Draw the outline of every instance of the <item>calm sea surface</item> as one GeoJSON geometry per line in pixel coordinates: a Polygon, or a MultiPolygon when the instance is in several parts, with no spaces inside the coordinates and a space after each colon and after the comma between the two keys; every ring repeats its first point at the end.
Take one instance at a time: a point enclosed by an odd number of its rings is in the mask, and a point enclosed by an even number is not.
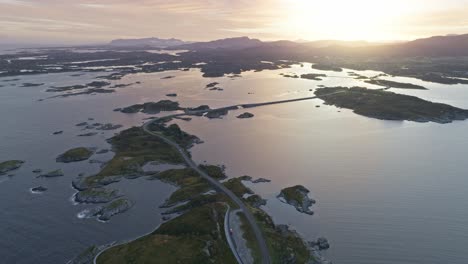
{"type": "MultiPolygon", "coordinates": [[[[468,149],[468,121],[444,124],[384,121],[358,116],[349,111],[323,105],[320,100],[307,101],[249,109],[256,116],[252,119],[236,119],[243,110],[238,110],[219,120],[196,118],[189,122],[176,121],[183,129],[200,137],[206,143],[193,147],[192,153],[196,161],[227,165],[227,175],[232,177],[244,175],[269,178],[273,182],[249,185],[258,193],[269,200],[265,208],[278,224],[289,224],[309,241],[323,235],[330,240],[332,247],[326,254],[334,263],[355,264],[437,264],[441,263],[468,264],[466,249],[468,238],[468,168],[466,164],[468,149]],[[313,216],[302,214],[275,198],[281,189],[296,184],[305,185],[317,201],[313,216]]],[[[347,71],[340,73],[327,72],[328,76],[322,82],[281,77],[279,73],[306,73],[319,72],[306,65],[278,71],[248,72],[241,78],[202,78],[198,70],[129,75],[116,83],[142,83],[119,89],[114,94],[86,95],[37,101],[53,95],[44,91],[49,87],[87,83],[103,73],[89,73],[73,77],[70,73],[26,76],[17,81],[2,82],[11,78],[0,78],[0,160],[19,159],[27,161],[12,177],[0,175],[0,255],[6,263],[64,263],[88,246],[132,238],[153,230],[161,221],[159,206],[175,188],[156,181],[126,180],[110,186],[120,190],[136,204],[131,210],[104,223],[91,219],[81,219],[76,216],[91,205],[74,205],[70,199],[75,192],[70,183],[80,173],[92,174],[99,171],[99,165],[87,161],[69,164],[55,163],[55,157],[71,147],[85,146],[101,148],[111,148],[105,140],[118,131],[110,131],[91,137],[77,137],[82,131],[74,125],[94,117],[94,122],[123,124],[125,128],[141,124],[147,115],[141,114],[129,115],[113,112],[114,108],[164,99],[166,93],[178,93],[176,99],[183,107],[204,104],[216,107],[238,103],[248,103],[311,96],[317,85],[378,87],[348,77],[347,71]],[[67,176],[55,179],[37,179],[31,171],[38,168],[48,171],[62,168],[67,176]],[[210,91],[204,86],[213,81],[219,82],[224,91],[210,91]],[[44,194],[32,194],[28,189],[39,185],[49,187],[44,194]],[[38,87],[19,87],[26,82],[46,84],[38,87]],[[62,135],[50,135],[59,130],[65,131],[62,135]],[[177,76],[172,79],[160,79],[170,75],[177,76]]],[[[422,84],[431,90],[424,91],[393,89],[399,92],[468,109],[468,86],[433,84],[408,78],[386,77],[387,79],[422,84]]],[[[91,157],[104,162],[112,157],[112,153],[91,157]]],[[[357,73],[374,77],[378,72],[366,71],[357,73]]]]}

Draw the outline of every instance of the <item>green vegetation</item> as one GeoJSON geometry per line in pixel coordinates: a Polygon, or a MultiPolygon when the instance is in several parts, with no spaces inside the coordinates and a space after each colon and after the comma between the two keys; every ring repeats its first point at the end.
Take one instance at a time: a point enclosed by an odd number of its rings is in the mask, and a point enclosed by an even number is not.
{"type": "Polygon", "coordinates": [[[339,107],[351,109],[357,114],[373,118],[388,120],[405,120],[419,122],[427,122],[448,123],[457,120],[464,120],[468,118],[468,110],[458,108],[444,104],[426,101],[417,97],[399,94],[387,91],[366,89],[361,87],[345,88],[347,87],[336,87],[332,88],[321,88],[316,90],[315,94],[327,104],[339,107]]]}
{"type": "Polygon", "coordinates": [[[224,172],[224,168],[222,166],[208,165],[199,165],[199,168],[206,172],[208,175],[215,179],[220,180],[226,179],[227,177],[224,172]]]}
{"type": "Polygon", "coordinates": [[[81,161],[89,159],[94,153],[93,149],[88,148],[80,147],[79,148],[75,148],[71,149],[60,155],[56,158],[56,161],[59,162],[67,163],[81,161]]]}
{"type": "Polygon", "coordinates": [[[245,194],[253,194],[253,191],[245,186],[242,182],[242,179],[240,178],[233,178],[223,183],[223,184],[233,192],[237,196],[242,198],[245,194]]]}
{"type": "Polygon", "coordinates": [[[182,110],[184,109],[180,107],[178,102],[176,102],[169,100],[162,100],[158,102],[149,102],[142,104],[137,104],[121,109],[121,112],[126,113],[136,113],[141,111],[141,112],[149,114],[156,114],[162,111],[171,111],[182,110]]]}
{"type": "Polygon", "coordinates": [[[152,177],[155,179],[159,179],[159,180],[177,185],[179,189],[172,193],[170,197],[166,201],[162,207],[170,207],[175,205],[178,203],[187,201],[196,197],[202,193],[209,191],[211,187],[203,178],[199,177],[198,173],[193,170],[189,168],[184,169],[176,169],[164,171],[152,177]]]}
{"type": "MultiPolygon", "coordinates": [[[[208,182],[199,176],[197,172],[190,168],[183,169],[176,169],[164,171],[152,177],[154,179],[159,179],[159,180],[177,185],[179,189],[172,193],[170,197],[166,201],[162,207],[170,207],[182,202],[188,201],[191,206],[195,206],[206,202],[206,197],[199,198],[200,195],[212,189],[208,182]]],[[[200,167],[212,177],[218,180],[224,179],[226,178],[222,167],[211,165],[200,165],[200,167]]],[[[179,210],[184,210],[187,206],[179,208],[179,210]]]]}
{"type": "Polygon", "coordinates": [[[123,131],[109,140],[109,143],[112,144],[115,155],[98,174],[89,177],[85,179],[85,185],[90,186],[99,185],[99,182],[110,176],[123,175],[129,175],[142,172],[141,167],[148,162],[152,161],[156,161],[176,164],[185,162],[179,154],[177,150],[158,138],[147,134],[142,128],[134,127],[123,131]]]}
{"type": "Polygon", "coordinates": [[[298,203],[299,204],[303,204],[304,201],[307,196],[303,195],[309,193],[309,189],[308,191],[304,186],[300,185],[296,185],[291,187],[285,188],[281,190],[281,195],[288,203],[294,201],[298,203]]]}
{"type": "MultiPolygon", "coordinates": [[[[224,230],[224,217],[228,204],[234,207],[228,197],[221,193],[214,191],[205,179],[201,178],[196,171],[190,168],[168,170],[151,175],[149,179],[158,180],[173,184],[179,187],[166,201],[161,207],[169,208],[164,214],[181,213],[178,217],[164,223],[152,233],[131,242],[108,249],[98,257],[97,263],[217,263],[224,264],[237,263],[226,241],[224,230]]],[[[153,136],[146,134],[141,128],[132,128],[122,132],[109,140],[115,152],[115,156],[97,175],[86,178],[88,188],[92,186],[92,182],[111,181],[115,175],[119,175],[139,172],[142,165],[149,161],[156,161],[174,163],[182,163],[182,159],[175,149],[153,136]]],[[[283,263],[292,256],[300,263],[309,258],[308,252],[304,252],[305,246],[300,237],[292,233],[286,236],[277,230],[271,220],[263,211],[256,209],[254,204],[260,202],[261,197],[255,195],[243,200],[248,204],[252,204],[252,210],[267,235],[268,243],[276,263],[283,263]]],[[[113,215],[124,211],[131,207],[131,203],[125,199],[117,199],[102,207],[98,208],[96,212],[101,220],[107,220],[113,215]]],[[[158,125],[156,131],[165,135],[183,146],[188,146],[194,138],[184,132],[176,125],[167,127],[158,125]]],[[[240,197],[254,193],[241,182],[251,177],[241,177],[228,180],[224,184],[240,197]]],[[[223,166],[200,165],[200,169],[205,170],[213,179],[221,180],[226,178],[223,166]]],[[[100,189],[84,190],[92,195],[101,195],[100,189]]],[[[253,248],[257,242],[249,238],[253,248]]],[[[252,235],[247,233],[247,237],[252,235]]]]}
{"type": "Polygon", "coordinates": [[[153,123],[150,127],[151,131],[160,133],[164,136],[176,142],[177,144],[186,149],[189,148],[194,144],[200,142],[200,141],[197,136],[191,135],[181,130],[179,126],[176,124],[172,124],[168,126],[165,126],[165,124],[157,123],[153,123]]]}
{"type": "Polygon", "coordinates": [[[78,192],[75,196],[75,201],[82,203],[106,203],[111,201],[121,196],[121,195],[118,190],[113,189],[97,188],[90,188],[83,191],[78,192]]]}
{"type": "Polygon", "coordinates": [[[122,263],[161,263],[165,264],[182,263],[192,264],[206,263],[235,264],[236,261],[230,250],[225,238],[223,225],[224,215],[226,208],[224,205],[217,203],[211,203],[194,209],[168,222],[162,224],[157,230],[150,234],[127,244],[122,245],[111,248],[106,251],[98,257],[97,263],[111,263],[115,264],[122,263]]]}
{"type": "Polygon", "coordinates": [[[24,164],[24,161],[18,160],[8,160],[10,161],[5,161],[0,163],[0,175],[4,174],[11,171],[18,169],[24,164]]]}
{"type": "Polygon", "coordinates": [[[39,177],[49,178],[58,177],[64,176],[64,174],[62,170],[60,169],[56,169],[58,170],[51,171],[47,173],[43,174],[42,173],[39,177]]]}
{"type": "MultiPolygon", "coordinates": [[[[306,245],[300,236],[296,232],[288,230],[285,228],[280,228],[275,225],[271,217],[262,210],[254,208],[250,208],[262,230],[268,245],[270,254],[272,259],[272,263],[276,264],[291,263],[308,263],[312,257],[306,245]]],[[[241,215],[242,227],[244,233],[243,237],[247,240],[247,246],[251,249],[254,259],[254,263],[260,263],[260,257],[261,255],[253,233],[244,216],[241,215]]]]}
{"type": "Polygon", "coordinates": [[[426,90],[428,89],[422,86],[409,83],[402,83],[393,81],[377,79],[370,79],[372,80],[367,80],[366,83],[387,87],[391,88],[391,87],[395,88],[408,89],[413,89],[426,90]]]}

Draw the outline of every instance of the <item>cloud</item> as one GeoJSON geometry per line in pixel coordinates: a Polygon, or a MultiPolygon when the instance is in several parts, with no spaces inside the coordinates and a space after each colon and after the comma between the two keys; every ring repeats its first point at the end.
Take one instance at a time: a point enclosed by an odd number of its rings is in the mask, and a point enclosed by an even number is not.
{"type": "MultiPolygon", "coordinates": [[[[11,36],[35,38],[76,39],[99,41],[108,41],[113,38],[154,36],[167,38],[174,37],[189,40],[205,40],[228,37],[239,34],[272,39],[289,38],[340,38],[339,33],[319,23],[301,23],[290,23],[299,17],[297,12],[302,12],[303,20],[320,16],[322,1],[302,0],[135,0],[75,0],[71,1],[55,0],[0,0],[0,32],[7,32],[11,36]],[[298,10],[305,2],[310,1],[310,9],[298,10]],[[301,36],[307,32],[308,36],[301,36]]],[[[404,5],[405,16],[397,25],[392,22],[387,28],[378,29],[382,34],[397,38],[408,38],[445,33],[462,33],[468,29],[467,5],[468,0],[447,0],[443,2],[438,0],[415,0],[409,1],[397,0],[391,1],[381,1],[390,6],[404,5]]],[[[358,32],[348,32],[354,35],[359,33],[366,34],[365,29],[358,32]]],[[[327,18],[333,19],[333,14],[326,13],[327,18]]],[[[380,7],[370,6],[370,11],[380,7]]]]}

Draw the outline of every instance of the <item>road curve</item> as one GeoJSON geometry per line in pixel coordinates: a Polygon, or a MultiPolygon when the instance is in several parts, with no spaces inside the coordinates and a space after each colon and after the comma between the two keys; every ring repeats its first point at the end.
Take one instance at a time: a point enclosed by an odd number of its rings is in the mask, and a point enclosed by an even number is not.
{"type": "Polygon", "coordinates": [[[154,132],[149,129],[149,125],[162,118],[158,118],[145,123],[142,128],[146,132],[152,135],[157,137],[173,147],[179,152],[185,161],[188,166],[194,170],[203,178],[209,182],[214,188],[228,196],[240,209],[243,212],[253,231],[259,247],[262,258],[262,264],[271,264],[271,259],[268,251],[268,247],[266,242],[260,229],[254,217],[250,211],[242,201],[231,191],[217,180],[211,177],[205,172],[199,168],[197,164],[191,159],[186,151],[177,144],[171,140],[165,137],[160,134],[154,132]]]}

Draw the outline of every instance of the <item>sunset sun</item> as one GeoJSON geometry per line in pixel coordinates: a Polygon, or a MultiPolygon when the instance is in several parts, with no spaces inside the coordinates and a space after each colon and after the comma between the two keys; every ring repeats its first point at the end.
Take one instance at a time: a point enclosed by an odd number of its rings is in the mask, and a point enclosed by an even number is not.
{"type": "Polygon", "coordinates": [[[287,1],[288,11],[287,20],[281,25],[278,23],[282,30],[302,36],[306,39],[309,38],[313,39],[317,35],[324,35],[332,38],[337,36],[341,39],[348,40],[366,39],[369,40],[379,40],[388,38],[382,35],[382,29],[386,28],[390,29],[398,27],[401,22],[402,11],[408,12],[411,4],[405,4],[399,0],[392,3],[379,3],[369,0],[344,1],[340,0],[319,1],[299,0],[294,1],[287,1]]]}

